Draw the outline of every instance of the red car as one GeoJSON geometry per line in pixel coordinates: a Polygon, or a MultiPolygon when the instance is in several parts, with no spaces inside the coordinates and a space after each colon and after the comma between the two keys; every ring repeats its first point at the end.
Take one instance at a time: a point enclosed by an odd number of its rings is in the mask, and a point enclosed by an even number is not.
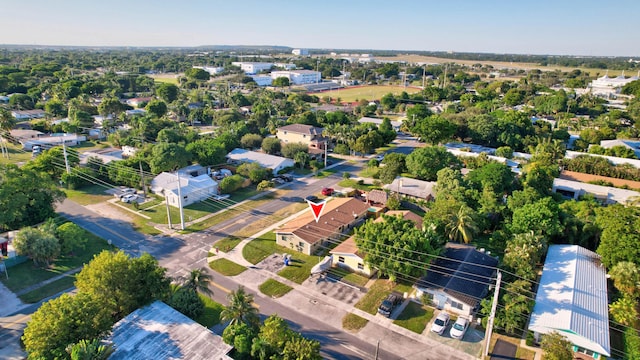
{"type": "Polygon", "coordinates": [[[327,196],[331,196],[333,194],[334,190],[333,188],[323,188],[321,192],[323,196],[324,195],[327,196]]]}

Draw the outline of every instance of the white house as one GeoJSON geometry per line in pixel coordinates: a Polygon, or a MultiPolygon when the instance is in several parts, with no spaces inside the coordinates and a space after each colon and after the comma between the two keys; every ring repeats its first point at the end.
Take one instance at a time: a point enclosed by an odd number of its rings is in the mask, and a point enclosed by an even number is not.
{"type": "Polygon", "coordinates": [[[615,146],[622,146],[629,149],[633,150],[636,156],[636,157],[640,158],[640,141],[629,140],[625,139],[616,139],[614,140],[601,140],[600,146],[604,148],[611,148],[615,146]]]}
{"type": "Polygon", "coordinates": [[[309,53],[308,49],[304,49],[298,48],[300,49],[293,49],[292,52],[293,55],[301,56],[305,56],[309,55],[309,53]]]}
{"type": "Polygon", "coordinates": [[[44,110],[39,109],[36,109],[32,110],[15,110],[11,112],[11,114],[16,120],[17,121],[22,121],[40,118],[44,118],[46,114],[44,110]]]}
{"type": "Polygon", "coordinates": [[[275,71],[271,72],[271,78],[275,80],[280,77],[284,77],[288,78],[291,84],[294,85],[308,84],[319,83],[321,80],[321,73],[316,71],[310,70],[285,70],[281,71],[275,71]]]}
{"type": "Polygon", "coordinates": [[[151,192],[165,197],[169,205],[176,207],[180,207],[179,196],[179,191],[182,196],[182,207],[201,201],[218,194],[218,183],[205,173],[201,175],[191,176],[184,168],[178,171],[180,174],[180,188],[178,191],[178,175],[173,173],[163,172],[155,177],[151,183],[151,192]]]}
{"type": "Polygon", "coordinates": [[[259,62],[232,62],[232,65],[240,67],[244,71],[246,75],[251,75],[270,70],[274,65],[273,63],[259,62]]]}
{"type": "Polygon", "coordinates": [[[86,141],[86,136],[82,135],[70,134],[55,134],[43,135],[33,139],[25,140],[20,142],[23,146],[23,150],[32,150],[34,145],[39,145],[48,148],[58,146],[62,146],[64,142],[65,146],[75,146],[84,141],[86,141]]]}
{"type": "Polygon", "coordinates": [[[228,163],[240,164],[247,162],[255,162],[264,168],[272,169],[274,175],[286,168],[295,166],[294,160],[278,156],[236,148],[227,155],[228,163]]]}
{"type": "Polygon", "coordinates": [[[640,168],[640,160],[636,159],[622,158],[588,153],[572,151],[565,151],[565,158],[570,159],[575,158],[579,156],[594,156],[606,158],[611,164],[616,165],[628,164],[636,168],[640,168]]]}
{"type": "Polygon", "coordinates": [[[534,308],[530,318],[528,330],[533,331],[536,339],[540,340],[541,335],[556,331],[566,337],[573,345],[573,351],[599,359],[602,355],[610,357],[610,349],[607,285],[606,272],[600,261],[600,256],[595,253],[576,245],[550,245],[548,251],[536,295],[534,308]]]}
{"type": "Polygon", "coordinates": [[[419,299],[426,297],[432,304],[438,308],[470,318],[479,308],[480,301],[488,294],[488,279],[494,277],[498,260],[483,250],[478,250],[472,246],[453,243],[447,243],[445,253],[430,265],[426,275],[416,283],[417,295],[419,299]]]}
{"type": "MultiPolygon", "coordinates": [[[[382,123],[384,119],[367,117],[363,117],[358,120],[358,123],[369,123],[374,124],[379,127],[382,123]]],[[[402,124],[402,121],[390,121],[390,123],[392,127],[395,131],[399,131],[402,124]]]]}
{"type": "Polygon", "coordinates": [[[383,186],[384,189],[401,195],[402,196],[408,197],[420,200],[425,200],[430,201],[435,199],[435,188],[436,182],[432,182],[426,181],[403,177],[397,177],[391,184],[387,184],[383,186]]]}
{"type": "Polygon", "coordinates": [[[219,67],[201,66],[193,66],[193,68],[200,69],[201,69],[207,72],[211,75],[214,75],[220,73],[224,71],[224,67],[219,67]]]}
{"type": "Polygon", "coordinates": [[[640,198],[640,192],[612,187],[592,184],[565,179],[555,178],[553,182],[552,192],[559,193],[565,197],[577,200],[580,197],[588,194],[593,196],[605,204],[612,204],[617,203],[624,204],[635,198],[640,198]]]}

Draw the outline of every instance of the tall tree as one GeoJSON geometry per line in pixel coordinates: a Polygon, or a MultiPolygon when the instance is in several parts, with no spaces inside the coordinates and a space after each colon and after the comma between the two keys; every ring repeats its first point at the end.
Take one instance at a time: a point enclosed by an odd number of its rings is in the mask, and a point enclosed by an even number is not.
{"type": "Polygon", "coordinates": [[[191,154],[187,152],[183,145],[172,143],[158,143],[153,147],[149,164],[153,173],[157,174],[164,171],[173,171],[184,167],[188,165],[191,158],[191,154]]]}
{"type": "Polygon", "coordinates": [[[9,158],[9,153],[5,143],[7,134],[15,125],[16,120],[13,116],[8,110],[4,108],[0,108],[0,148],[4,157],[9,158]]]}
{"type": "Polygon", "coordinates": [[[79,291],[92,295],[96,300],[101,302],[102,306],[110,312],[115,320],[119,320],[132,311],[157,299],[161,299],[167,296],[169,292],[169,281],[165,276],[166,269],[158,266],[157,261],[150,255],[146,253],[138,258],[132,258],[121,251],[115,253],[103,251],[87,264],[76,277],[76,286],[79,291]]]}
{"type": "Polygon", "coordinates": [[[632,262],[622,261],[614,265],[612,269],[609,272],[610,277],[613,279],[615,287],[626,296],[630,298],[636,298],[640,297],[640,270],[639,266],[632,262]]]}
{"type": "Polygon", "coordinates": [[[18,232],[13,243],[18,254],[31,258],[36,265],[48,266],[52,260],[59,256],[60,252],[60,245],[58,240],[53,233],[48,233],[38,228],[25,227],[18,232]]]}
{"type": "Polygon", "coordinates": [[[156,89],[156,95],[160,98],[167,103],[171,103],[178,98],[179,88],[175,84],[167,83],[161,83],[156,89]]]}
{"type": "Polygon", "coordinates": [[[212,280],[212,276],[207,273],[206,269],[200,267],[200,269],[192,269],[184,280],[183,286],[188,289],[194,292],[198,291],[204,294],[212,295],[213,293],[208,287],[212,280]]]}
{"type": "Polygon", "coordinates": [[[453,155],[448,152],[443,146],[429,146],[431,147],[417,148],[406,157],[406,166],[409,172],[424,180],[431,181],[436,180],[438,171],[446,167],[459,168],[461,165],[460,161],[453,155]]]}
{"type": "Polygon", "coordinates": [[[103,344],[99,339],[87,340],[82,339],[78,343],[74,344],[67,349],[72,360],[107,360],[112,355],[115,350],[114,344],[103,344]]]}
{"type": "Polygon", "coordinates": [[[433,115],[423,119],[417,120],[412,132],[418,135],[426,142],[432,145],[436,145],[451,138],[455,133],[457,129],[457,126],[441,116],[433,115]]]}
{"type": "Polygon", "coordinates": [[[596,223],[602,230],[600,238],[600,243],[596,251],[601,257],[603,264],[608,268],[613,268],[618,262],[625,261],[632,262],[640,267],[640,209],[633,207],[625,207],[618,204],[596,209],[596,223]]]}
{"type": "Polygon", "coordinates": [[[258,309],[253,306],[253,295],[246,292],[244,286],[239,286],[237,290],[230,292],[227,297],[229,303],[221,313],[221,319],[224,321],[229,321],[231,325],[235,324],[244,323],[251,327],[257,328],[259,322],[258,309]]]}
{"type": "Polygon", "coordinates": [[[444,241],[436,232],[429,228],[424,231],[417,229],[414,222],[397,217],[383,215],[384,222],[377,222],[369,221],[357,229],[355,235],[356,244],[361,251],[365,253],[365,262],[371,266],[377,268],[384,274],[389,275],[390,280],[395,281],[399,275],[414,277],[421,277],[424,272],[424,264],[429,262],[433,255],[437,255],[444,241]],[[405,260],[412,259],[412,261],[405,260]]]}
{"type": "Polygon", "coordinates": [[[100,301],[96,301],[92,296],[84,293],[79,293],[75,295],[64,294],[58,298],[46,302],[33,314],[24,331],[22,339],[30,359],[38,359],[42,358],[51,359],[58,358],[62,359],[68,357],[66,349],[69,344],[73,344],[83,339],[90,339],[102,337],[113,325],[113,321],[108,310],[100,301]]]}
{"type": "Polygon", "coordinates": [[[566,339],[566,337],[556,332],[551,333],[543,335],[542,340],[541,346],[543,350],[545,355],[545,359],[552,360],[569,360],[573,359],[572,345],[570,341],[566,339]]]}
{"type": "Polygon", "coordinates": [[[446,227],[448,234],[450,240],[463,242],[467,244],[472,240],[474,235],[478,232],[478,228],[476,224],[475,215],[473,210],[465,205],[462,205],[451,217],[446,227]]]}

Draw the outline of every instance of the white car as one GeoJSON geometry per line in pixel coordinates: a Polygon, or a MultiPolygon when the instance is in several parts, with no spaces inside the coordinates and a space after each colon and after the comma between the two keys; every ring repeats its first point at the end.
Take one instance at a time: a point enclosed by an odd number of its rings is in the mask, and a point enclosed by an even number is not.
{"type": "Polygon", "coordinates": [[[126,194],[128,195],[124,195],[121,199],[122,202],[129,203],[136,201],[138,198],[137,194],[126,194]]]}
{"type": "Polygon", "coordinates": [[[444,312],[441,312],[436,318],[433,323],[431,329],[431,331],[441,335],[443,334],[450,321],[450,317],[448,313],[444,312]]]}
{"type": "Polygon", "coordinates": [[[469,321],[465,318],[459,317],[456,321],[451,328],[450,333],[451,337],[457,339],[462,339],[464,336],[469,325],[469,321]]]}

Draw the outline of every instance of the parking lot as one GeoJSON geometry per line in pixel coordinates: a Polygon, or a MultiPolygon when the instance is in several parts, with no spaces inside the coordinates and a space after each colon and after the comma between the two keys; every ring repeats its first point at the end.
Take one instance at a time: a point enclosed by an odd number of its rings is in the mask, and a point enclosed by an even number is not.
{"type": "Polygon", "coordinates": [[[462,340],[455,339],[450,336],[449,332],[454,321],[450,321],[442,336],[431,331],[431,327],[439,311],[437,309],[434,316],[427,325],[424,330],[423,335],[431,339],[439,342],[474,356],[481,356],[484,335],[483,331],[475,328],[475,323],[472,323],[467,330],[462,340]]]}
{"type": "Polygon", "coordinates": [[[366,294],[359,289],[359,288],[339,282],[326,276],[315,275],[305,280],[302,285],[320,292],[325,295],[326,295],[350,305],[354,305],[366,294]]]}

